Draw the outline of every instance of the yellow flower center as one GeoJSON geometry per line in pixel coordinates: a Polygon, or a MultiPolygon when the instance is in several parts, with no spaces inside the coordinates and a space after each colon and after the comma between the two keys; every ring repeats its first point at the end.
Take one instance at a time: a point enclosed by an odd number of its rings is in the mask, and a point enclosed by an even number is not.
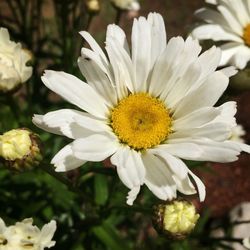
{"type": "Polygon", "coordinates": [[[244,41],[246,45],[250,46],[250,24],[249,24],[244,28],[243,37],[244,41]]]}
{"type": "Polygon", "coordinates": [[[111,126],[114,132],[118,137],[122,143],[129,145],[132,149],[141,150],[154,147],[164,141],[171,132],[171,118],[168,110],[165,106],[163,102],[158,99],[151,96],[145,93],[140,93],[136,94],[132,94],[125,98],[120,101],[116,107],[112,110],[111,115],[111,126]]]}

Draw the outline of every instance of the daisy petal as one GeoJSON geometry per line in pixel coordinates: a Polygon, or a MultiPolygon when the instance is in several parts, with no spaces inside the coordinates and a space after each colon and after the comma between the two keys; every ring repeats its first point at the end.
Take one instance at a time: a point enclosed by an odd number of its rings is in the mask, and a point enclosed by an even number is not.
{"type": "Polygon", "coordinates": [[[151,49],[151,67],[153,66],[156,60],[159,56],[165,50],[166,46],[166,35],[164,21],[161,15],[160,15],[156,13],[150,13],[147,19],[151,27],[151,42],[152,40],[151,49]]]}
{"type": "Polygon", "coordinates": [[[230,62],[238,68],[240,69],[244,69],[249,61],[250,61],[250,49],[247,47],[243,45],[241,46],[239,46],[238,49],[237,54],[236,52],[230,61],[230,62]]]}
{"type": "Polygon", "coordinates": [[[202,69],[201,78],[202,79],[206,78],[214,72],[218,66],[221,59],[221,49],[214,46],[200,55],[197,61],[201,66],[202,69]]]}
{"type": "Polygon", "coordinates": [[[168,153],[161,149],[152,149],[154,150],[150,150],[150,152],[164,160],[164,161],[168,167],[171,171],[171,175],[176,185],[178,191],[182,192],[183,194],[190,195],[196,193],[196,190],[191,181],[188,175],[189,171],[185,163],[181,160],[168,153]]]}
{"type": "Polygon", "coordinates": [[[82,32],[79,32],[82,37],[87,41],[93,51],[99,56],[102,61],[108,64],[108,61],[104,53],[98,44],[95,40],[89,33],[85,31],[80,31],[82,32]]]}
{"type": "Polygon", "coordinates": [[[186,141],[179,140],[173,139],[169,139],[171,140],[167,140],[166,144],[162,144],[156,147],[153,150],[157,152],[165,152],[172,155],[182,159],[191,160],[195,159],[201,155],[202,151],[196,144],[186,141]]]}
{"type": "Polygon", "coordinates": [[[220,110],[217,109],[213,107],[203,107],[203,108],[196,110],[193,112],[183,116],[183,117],[180,118],[175,120],[173,126],[173,130],[176,131],[183,129],[183,128],[187,129],[192,128],[199,127],[211,121],[217,117],[220,113],[220,110]]]}
{"type": "Polygon", "coordinates": [[[132,59],[136,74],[136,80],[135,78],[136,86],[136,92],[140,91],[144,93],[147,89],[147,84],[146,86],[148,76],[149,74],[151,63],[151,48],[152,44],[151,37],[151,28],[149,22],[143,17],[138,18],[140,19],[135,19],[133,24],[131,41],[132,43],[132,59]]]}
{"type": "Polygon", "coordinates": [[[33,119],[32,117],[32,122],[38,127],[41,129],[45,130],[46,131],[54,134],[63,135],[63,134],[60,129],[61,128],[56,127],[52,128],[45,124],[43,120],[44,115],[42,115],[34,114],[33,119]]]}
{"type": "Polygon", "coordinates": [[[88,114],[83,112],[78,111],[69,109],[61,109],[63,110],[54,111],[50,112],[45,115],[34,115],[33,120],[32,120],[35,125],[44,130],[55,134],[64,135],[70,138],[76,139],[76,138],[88,136],[88,135],[92,134],[91,131],[105,131],[105,124],[102,123],[102,129],[97,129],[98,125],[100,128],[100,121],[93,118],[88,114]],[[83,128],[83,127],[78,125],[76,121],[82,121],[78,123],[83,123],[84,121],[92,123],[92,126],[87,127],[83,128]]]}
{"type": "Polygon", "coordinates": [[[126,51],[128,54],[129,56],[130,54],[129,48],[125,33],[124,32],[120,27],[114,24],[109,24],[107,28],[106,39],[106,43],[109,38],[110,37],[115,38],[121,45],[126,51]]]}
{"type": "Polygon", "coordinates": [[[227,31],[223,29],[220,25],[214,24],[206,24],[199,26],[192,31],[192,36],[200,40],[205,40],[210,39],[214,41],[230,41],[241,42],[243,41],[240,37],[236,35],[232,32],[227,31]]]}
{"type": "Polygon", "coordinates": [[[237,19],[234,15],[229,9],[222,5],[219,5],[217,8],[223,16],[227,22],[228,24],[234,32],[235,33],[239,35],[240,36],[242,36],[242,27],[238,20],[237,19]]]}
{"type": "Polygon", "coordinates": [[[148,152],[158,156],[162,158],[167,164],[171,170],[178,178],[183,179],[187,176],[188,172],[186,165],[179,159],[170,154],[165,150],[161,147],[162,148],[157,148],[148,150],[148,152]]]}
{"type": "Polygon", "coordinates": [[[120,99],[126,96],[127,94],[127,88],[133,93],[135,88],[134,83],[135,82],[134,77],[134,72],[132,63],[131,59],[128,54],[118,41],[114,38],[110,37],[107,37],[106,44],[106,49],[109,56],[114,73],[116,86],[117,90],[118,96],[120,99]]]}
{"type": "Polygon", "coordinates": [[[210,75],[207,79],[201,86],[181,100],[176,109],[173,116],[174,116],[176,120],[177,118],[194,111],[196,109],[208,106],[212,106],[216,103],[228,86],[229,80],[222,72],[218,71],[210,75]]]}
{"type": "Polygon", "coordinates": [[[233,66],[229,66],[229,67],[224,68],[219,71],[221,72],[227,76],[228,77],[229,77],[233,76],[237,74],[238,70],[235,70],[237,69],[233,66]]]}
{"type": "Polygon", "coordinates": [[[176,197],[176,186],[172,177],[171,178],[171,173],[167,167],[160,159],[155,156],[151,154],[144,154],[142,158],[146,169],[145,183],[148,187],[159,199],[166,200],[170,200],[176,197]]]}
{"type": "Polygon", "coordinates": [[[201,202],[205,200],[206,193],[206,189],[204,184],[203,183],[200,179],[201,178],[199,178],[189,170],[189,175],[191,175],[191,176],[194,180],[197,186],[198,191],[199,195],[199,198],[201,202]]]}
{"type": "Polygon", "coordinates": [[[86,161],[80,159],[74,156],[73,155],[72,147],[72,143],[67,145],[58,152],[51,161],[52,164],[55,165],[57,173],[58,172],[63,172],[67,171],[72,170],[79,167],[85,163],[86,161]]]}
{"type": "Polygon", "coordinates": [[[82,56],[83,57],[79,57],[78,61],[78,65],[82,73],[86,79],[89,85],[95,89],[100,96],[102,96],[105,101],[105,104],[111,107],[117,103],[117,95],[115,90],[107,75],[95,62],[89,59],[87,59],[82,56]]]}
{"type": "Polygon", "coordinates": [[[83,82],[79,79],[71,75],[64,72],[59,72],[48,70],[46,70],[44,76],[43,74],[42,80],[46,86],[56,93],[60,95],[68,101],[82,109],[98,117],[102,118],[106,118],[106,115],[108,112],[107,106],[104,104],[105,100],[99,95],[97,93],[94,89],[87,84],[83,82]]]}
{"type": "Polygon", "coordinates": [[[205,20],[207,23],[218,24],[225,27],[225,28],[229,26],[228,25],[224,18],[220,14],[219,12],[214,10],[205,8],[201,8],[195,12],[195,15],[199,18],[205,20]]]}
{"type": "Polygon", "coordinates": [[[128,147],[123,146],[119,148],[115,154],[111,157],[111,161],[113,165],[117,166],[117,171],[118,175],[122,181],[128,188],[132,189],[141,185],[144,183],[145,173],[145,168],[142,161],[140,153],[128,147]]]}
{"type": "Polygon", "coordinates": [[[128,194],[127,199],[127,204],[131,206],[132,206],[134,201],[137,197],[137,196],[140,191],[140,186],[135,186],[137,187],[133,187],[128,194]]]}
{"type": "Polygon", "coordinates": [[[225,163],[228,162],[232,162],[237,160],[240,153],[241,149],[238,144],[232,141],[217,142],[209,139],[207,138],[200,138],[198,139],[190,139],[189,141],[199,146],[199,148],[204,152],[199,156],[194,159],[195,160],[217,162],[225,163]]]}
{"type": "Polygon", "coordinates": [[[41,234],[39,236],[41,240],[43,247],[47,247],[49,248],[55,245],[56,242],[55,241],[51,241],[54,235],[56,228],[56,223],[53,219],[50,223],[44,225],[42,229],[41,230],[41,234]]]}
{"type": "Polygon", "coordinates": [[[72,145],[73,155],[78,158],[83,160],[96,162],[101,161],[107,158],[116,152],[119,146],[120,145],[116,142],[116,138],[113,136],[109,134],[103,135],[99,134],[95,134],[85,138],[76,139],[73,143],[72,145]]]}

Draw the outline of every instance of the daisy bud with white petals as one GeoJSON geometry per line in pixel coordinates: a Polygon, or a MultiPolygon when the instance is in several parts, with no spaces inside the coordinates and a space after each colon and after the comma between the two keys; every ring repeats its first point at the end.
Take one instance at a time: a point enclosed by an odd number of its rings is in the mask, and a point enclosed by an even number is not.
{"type": "Polygon", "coordinates": [[[230,76],[236,73],[233,67],[216,70],[221,57],[221,50],[213,47],[201,54],[201,47],[197,41],[189,37],[185,40],[181,37],[171,38],[167,44],[164,22],[162,16],[156,13],[150,13],[147,18],[142,17],[134,20],[131,41],[132,45],[130,50],[124,31],[116,25],[109,25],[106,34],[106,55],[91,35],[84,31],[80,33],[89,44],[90,48],[82,48],[81,55],[78,60],[79,67],[85,78],[87,83],[65,72],[45,71],[42,80],[47,87],[84,111],[66,109],[50,112],[45,115],[34,115],[33,122],[39,127],[50,132],[66,136],[74,140],[55,155],[52,161],[58,171],[66,171],[79,167],[87,161],[102,161],[109,157],[112,164],[116,166],[118,175],[121,180],[130,190],[127,197],[127,204],[132,205],[138,194],[141,186],[145,184],[159,199],[170,200],[177,197],[177,191],[189,195],[196,193],[196,185],[202,202],[205,198],[205,187],[201,180],[188,168],[183,160],[226,162],[236,161],[242,150],[250,152],[250,147],[244,144],[244,149],[229,138],[232,129],[236,124],[234,116],[236,112],[236,102],[227,102],[219,106],[214,107],[228,85],[230,76]]]}
{"type": "Polygon", "coordinates": [[[28,80],[32,74],[32,66],[27,66],[27,62],[32,59],[31,53],[26,50],[22,49],[21,43],[16,43],[10,40],[9,33],[6,28],[0,28],[0,95],[9,92],[13,92],[21,86],[21,84],[28,80]]]}
{"type": "Polygon", "coordinates": [[[176,239],[183,239],[192,232],[200,216],[200,215],[196,213],[196,209],[192,203],[184,200],[174,200],[163,204],[155,205],[154,210],[153,223],[159,232],[164,234],[171,238],[176,239]]]}
{"type": "Polygon", "coordinates": [[[216,42],[220,42],[220,47],[222,51],[222,54],[220,62],[221,66],[228,64],[233,65],[240,69],[244,69],[249,61],[250,59],[250,0],[206,0],[207,3],[214,5],[214,8],[202,8],[196,11],[196,15],[201,19],[203,19],[206,23],[199,26],[195,28],[192,32],[192,36],[200,40],[205,40],[210,39],[216,42]]]}
{"type": "Polygon", "coordinates": [[[17,171],[23,171],[31,168],[38,165],[42,159],[41,150],[41,145],[40,140],[38,136],[27,129],[22,128],[20,129],[14,129],[7,132],[0,136],[0,159],[6,166],[12,170],[17,171]]]}
{"type": "Polygon", "coordinates": [[[46,248],[50,248],[55,245],[55,241],[52,241],[52,239],[56,229],[56,222],[53,220],[49,223],[43,226],[41,230],[36,226],[33,225],[33,219],[29,218],[8,227],[7,227],[4,222],[0,217],[0,250],[23,250],[27,249],[32,250],[43,250],[46,248]]]}

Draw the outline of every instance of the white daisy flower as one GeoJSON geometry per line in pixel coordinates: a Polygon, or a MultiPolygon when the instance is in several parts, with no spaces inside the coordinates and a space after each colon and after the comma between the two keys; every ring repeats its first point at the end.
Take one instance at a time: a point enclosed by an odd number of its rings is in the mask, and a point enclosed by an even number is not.
{"type": "Polygon", "coordinates": [[[130,190],[126,202],[131,205],[139,192],[141,185],[145,184],[159,199],[166,200],[175,198],[178,191],[188,195],[196,193],[195,187],[192,181],[196,183],[201,200],[205,199],[205,187],[199,178],[191,172],[181,159],[188,160],[224,162],[231,162],[236,160],[241,148],[238,144],[228,139],[231,134],[231,129],[236,125],[234,116],[236,111],[236,102],[228,102],[218,107],[213,107],[228,86],[229,76],[235,74],[234,68],[230,67],[219,71],[215,71],[219,63],[221,55],[220,50],[214,47],[200,55],[201,48],[198,42],[189,37],[185,42],[181,37],[172,38],[166,45],[166,36],[164,23],[162,15],[150,13],[147,19],[143,17],[134,20],[131,39],[132,47],[130,52],[124,32],[117,25],[108,25],[106,37],[106,55],[88,32],[79,32],[88,43],[91,49],[83,48],[78,63],[81,71],[86,78],[88,84],[73,76],[64,72],[46,71],[42,78],[45,85],[68,101],[86,112],[68,109],[64,109],[52,112],[45,115],[35,115],[33,121],[39,127],[47,131],[72,138],[74,141],[66,146],[51,160],[57,171],[66,171],[79,167],[87,161],[102,161],[108,157],[117,168],[117,173],[121,180],[130,190]]]}
{"type": "Polygon", "coordinates": [[[222,55],[220,63],[221,66],[228,64],[233,65],[240,69],[244,69],[250,59],[250,0],[206,0],[206,2],[216,6],[213,8],[202,8],[196,11],[196,15],[207,23],[199,26],[192,31],[192,36],[200,40],[210,39],[217,42],[222,42],[222,45],[220,47],[222,50],[222,55]]]}
{"type": "Polygon", "coordinates": [[[21,84],[28,80],[32,74],[32,67],[26,65],[31,59],[31,55],[28,51],[23,49],[20,43],[16,43],[10,40],[9,31],[5,28],[0,28],[0,93],[5,93],[11,91],[16,88],[21,84]]]}
{"type": "Polygon", "coordinates": [[[35,250],[43,250],[46,248],[50,248],[55,245],[55,241],[52,241],[52,238],[55,232],[56,228],[56,222],[53,220],[49,223],[43,226],[41,230],[37,227],[33,225],[33,219],[29,218],[8,227],[7,227],[4,222],[0,217],[0,250],[22,250],[26,249],[35,250]]]}

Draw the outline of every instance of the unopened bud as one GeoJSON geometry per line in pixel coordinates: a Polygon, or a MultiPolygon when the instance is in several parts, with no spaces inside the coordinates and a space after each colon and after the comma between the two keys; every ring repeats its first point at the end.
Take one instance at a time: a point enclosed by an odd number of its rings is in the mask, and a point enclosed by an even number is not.
{"type": "Polygon", "coordinates": [[[41,145],[39,137],[35,134],[29,130],[24,128],[19,129],[14,129],[7,132],[0,136],[0,159],[6,166],[12,170],[19,171],[23,171],[31,168],[38,165],[42,159],[41,150],[40,152],[41,145]]]}
{"type": "Polygon", "coordinates": [[[140,9],[140,5],[138,1],[136,0],[111,0],[111,2],[115,8],[122,10],[133,11],[139,11],[140,9]]]}
{"type": "Polygon", "coordinates": [[[191,233],[195,226],[200,216],[196,212],[194,205],[190,202],[183,200],[174,200],[163,204],[159,204],[154,207],[154,213],[153,222],[159,232],[164,234],[171,238],[179,240],[184,239],[187,235],[191,233]]]}
{"type": "Polygon", "coordinates": [[[87,0],[86,5],[88,12],[92,14],[97,14],[100,10],[100,4],[99,0],[87,0]]]}

